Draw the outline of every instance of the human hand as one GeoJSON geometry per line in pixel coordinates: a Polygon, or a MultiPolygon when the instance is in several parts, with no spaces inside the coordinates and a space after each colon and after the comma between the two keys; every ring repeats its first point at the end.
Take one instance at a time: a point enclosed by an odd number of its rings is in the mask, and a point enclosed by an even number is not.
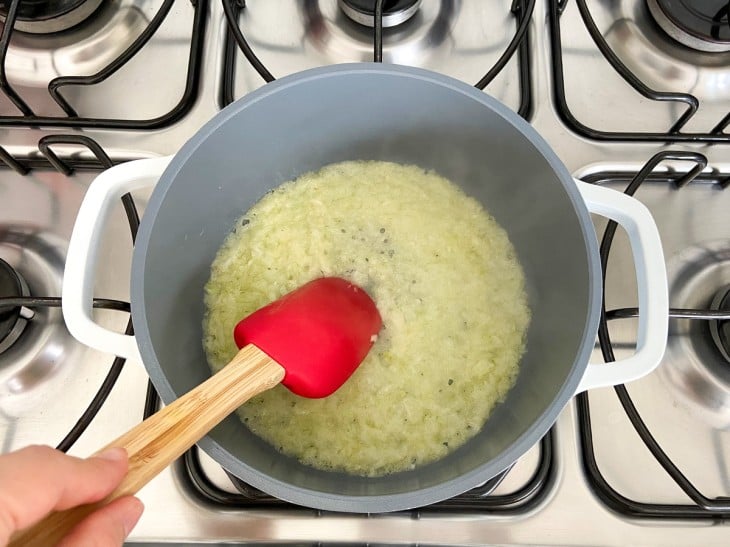
{"type": "MultiPolygon", "coordinates": [[[[77,506],[102,500],[120,483],[128,468],[127,454],[123,448],[114,448],[87,459],[75,458],[46,446],[32,446],[0,456],[0,545],[6,545],[12,534],[36,523],[51,512],[68,509],[77,506]]],[[[99,546],[120,546],[135,525],[143,512],[143,503],[133,496],[126,496],[117,499],[93,513],[77,525],[59,544],[64,547],[99,546]]]]}

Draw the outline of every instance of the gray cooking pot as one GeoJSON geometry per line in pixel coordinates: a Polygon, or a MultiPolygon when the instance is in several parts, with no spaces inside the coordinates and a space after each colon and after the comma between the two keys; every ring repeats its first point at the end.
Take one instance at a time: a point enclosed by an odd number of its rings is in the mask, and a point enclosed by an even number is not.
{"type": "Polygon", "coordinates": [[[85,344],[129,358],[141,358],[165,404],[211,376],[202,348],[203,289],[214,256],[236,220],[268,190],[303,173],[343,160],[372,159],[414,164],[439,172],[479,200],[507,231],[526,274],[532,318],[517,383],[476,437],[440,461],[378,479],[315,470],[283,455],[251,433],[235,415],[227,418],[198,444],[231,474],[279,498],[318,509],[358,512],[385,512],[421,506],[457,495],[500,473],[541,439],[576,392],[583,389],[625,382],[650,372],[661,360],[667,336],[667,286],[659,235],[647,210],[634,200],[616,192],[575,181],[548,145],[526,122],[490,96],[449,77],[414,68],[376,64],[353,64],[310,70],[272,82],[222,110],[172,157],[127,163],[102,173],[89,189],[72,235],[63,289],[63,309],[70,331],[85,344]],[[635,356],[613,365],[588,365],[599,321],[602,285],[597,243],[588,209],[619,220],[631,238],[637,269],[640,315],[639,340],[635,356]],[[135,338],[111,332],[92,322],[91,301],[96,252],[104,223],[112,204],[122,193],[157,182],[143,218],[133,256],[131,298],[135,338]]]}

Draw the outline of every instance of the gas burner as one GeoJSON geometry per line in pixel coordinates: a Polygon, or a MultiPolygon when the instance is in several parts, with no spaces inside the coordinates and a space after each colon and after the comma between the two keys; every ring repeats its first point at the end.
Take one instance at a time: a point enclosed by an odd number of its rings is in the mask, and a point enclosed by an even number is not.
{"type": "MultiPolygon", "coordinates": [[[[96,73],[107,67],[136,41],[150,24],[150,15],[163,4],[162,0],[117,0],[113,1],[95,0],[86,0],[79,9],[86,9],[87,5],[97,4],[93,16],[65,31],[52,34],[43,34],[39,31],[13,32],[5,60],[5,70],[15,85],[46,88],[51,79],[61,76],[83,76],[96,73]]],[[[2,7],[9,5],[9,0],[0,0],[0,18],[4,19],[2,7]]],[[[55,106],[41,114],[56,115],[57,111],[55,106]]],[[[19,16],[15,26],[16,30],[24,30],[19,16]]],[[[33,26],[44,22],[33,21],[33,26]]],[[[14,109],[7,113],[15,113],[14,109]]]]}
{"type": "MultiPolygon", "coordinates": [[[[410,19],[417,12],[422,0],[384,0],[382,21],[385,28],[396,26],[410,19]]],[[[374,28],[375,0],[338,0],[339,7],[352,20],[362,25],[374,28]]]]}
{"type": "MultiPolygon", "coordinates": [[[[80,23],[92,15],[101,4],[103,0],[22,0],[18,8],[17,17],[14,28],[20,31],[36,34],[49,34],[66,30],[80,23]]],[[[0,18],[4,21],[10,6],[11,0],[0,0],[0,18]]]]}
{"type": "MultiPolygon", "coordinates": [[[[717,348],[727,362],[730,363],[730,321],[712,321],[710,324],[710,332],[717,348]]],[[[730,285],[727,285],[717,292],[711,304],[711,309],[730,312],[730,285]]]]}
{"type": "MultiPolygon", "coordinates": [[[[712,327],[705,322],[682,319],[670,320],[670,333],[665,360],[659,371],[668,382],[676,398],[698,418],[715,429],[723,430],[730,427],[730,369],[727,358],[728,322],[711,321],[718,329],[718,339],[711,335],[712,327]]],[[[672,297],[672,307],[691,309],[730,309],[730,247],[727,241],[721,240],[686,248],[668,263],[667,269],[672,297]]]]}
{"type": "MultiPolygon", "coordinates": [[[[27,320],[29,314],[22,307],[10,309],[10,316],[18,320],[19,314],[25,324],[22,333],[18,332],[11,346],[1,341],[7,347],[0,355],[0,417],[18,417],[46,403],[51,394],[57,395],[74,372],[78,373],[79,369],[75,366],[84,350],[71,336],[66,328],[60,309],[37,307],[31,321],[27,320]]],[[[38,231],[35,226],[0,224],[0,278],[4,279],[0,296],[31,295],[35,297],[60,296],[66,243],[63,238],[50,232],[38,231]]],[[[0,313],[8,313],[4,308],[0,313]]]]}
{"type": "MultiPolygon", "coordinates": [[[[0,308],[0,354],[12,346],[18,339],[25,329],[28,320],[32,318],[34,314],[30,309],[20,306],[8,309],[0,308]]],[[[29,296],[29,291],[27,285],[21,276],[4,260],[0,259],[0,297],[14,297],[29,296]]]]}
{"type": "Polygon", "coordinates": [[[730,3],[726,0],[647,0],[648,8],[658,25],[670,36],[678,42],[693,49],[706,52],[725,52],[730,51],[730,3]]]}

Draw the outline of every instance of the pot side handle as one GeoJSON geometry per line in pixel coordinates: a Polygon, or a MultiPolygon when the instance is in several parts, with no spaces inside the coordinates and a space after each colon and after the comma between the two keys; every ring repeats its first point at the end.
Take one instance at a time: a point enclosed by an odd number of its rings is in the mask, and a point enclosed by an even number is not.
{"type": "Polygon", "coordinates": [[[101,173],[91,184],[83,200],[72,232],[67,255],[62,288],[62,311],[68,329],[73,336],[85,345],[129,359],[139,359],[139,353],[134,336],[113,331],[99,325],[93,319],[93,297],[100,241],[111,210],[124,194],[141,188],[154,186],[171,160],[171,156],[133,161],[115,166],[101,173]]]}
{"type": "Polygon", "coordinates": [[[579,384],[576,394],[593,388],[612,386],[635,380],[652,372],[660,363],[666,348],[668,332],[668,289],[663,250],[658,230],[649,210],[639,201],[618,191],[583,182],[576,179],[576,183],[589,210],[617,222],[627,233],[630,243],[636,271],[639,305],[639,320],[636,352],[630,357],[611,363],[589,364],[579,384]]]}

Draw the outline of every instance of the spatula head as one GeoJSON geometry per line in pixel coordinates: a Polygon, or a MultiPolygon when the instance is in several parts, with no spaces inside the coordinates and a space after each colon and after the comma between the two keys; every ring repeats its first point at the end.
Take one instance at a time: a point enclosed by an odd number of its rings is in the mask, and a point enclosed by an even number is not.
{"type": "Polygon", "coordinates": [[[239,321],[234,330],[235,341],[239,348],[252,343],[287,370],[282,383],[295,394],[312,398],[325,397],[337,390],[353,373],[365,357],[375,341],[382,324],[382,320],[374,302],[364,290],[343,278],[327,277],[313,280],[239,321]]]}

